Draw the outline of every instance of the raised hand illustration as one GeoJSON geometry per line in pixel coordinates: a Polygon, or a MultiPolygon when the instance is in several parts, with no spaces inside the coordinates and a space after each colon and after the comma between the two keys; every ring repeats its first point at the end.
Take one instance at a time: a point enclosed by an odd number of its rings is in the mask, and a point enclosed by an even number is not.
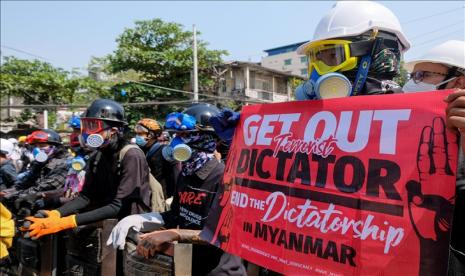
{"type": "Polygon", "coordinates": [[[419,176],[419,181],[415,180],[410,180],[406,185],[408,197],[408,202],[409,214],[414,230],[418,237],[420,242],[420,264],[419,275],[447,275],[449,245],[450,231],[454,205],[454,195],[450,193],[451,189],[446,188],[442,180],[445,175],[453,176],[453,172],[450,163],[449,149],[455,145],[447,141],[445,123],[442,118],[437,117],[433,121],[433,125],[424,127],[421,134],[417,155],[417,165],[419,176]]]}

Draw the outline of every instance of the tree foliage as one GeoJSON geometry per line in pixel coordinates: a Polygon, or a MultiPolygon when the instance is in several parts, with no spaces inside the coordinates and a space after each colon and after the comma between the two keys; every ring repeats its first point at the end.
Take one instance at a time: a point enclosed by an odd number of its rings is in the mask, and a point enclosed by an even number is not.
{"type": "MultiPolygon", "coordinates": [[[[105,94],[105,88],[100,84],[87,77],[80,76],[75,73],[71,73],[60,68],[56,68],[49,63],[37,60],[25,60],[10,56],[5,57],[1,68],[0,89],[2,92],[2,96],[10,95],[20,97],[24,99],[24,104],[70,104],[77,103],[76,95],[80,93],[85,94],[92,98],[105,94]]],[[[88,99],[79,99],[79,101],[84,101],[88,99]]]]}
{"type": "MultiPolygon", "coordinates": [[[[96,70],[100,70],[112,76],[112,80],[117,82],[112,89],[116,100],[123,102],[139,102],[171,100],[185,100],[192,99],[191,95],[156,88],[131,82],[135,80],[146,83],[175,89],[192,91],[191,85],[191,74],[193,66],[192,32],[184,30],[181,24],[169,22],[165,22],[160,19],[136,21],[134,27],[125,29],[121,35],[116,39],[117,47],[113,54],[103,58],[94,58],[90,65],[96,70]],[[125,96],[122,96],[121,90],[125,90],[125,96]]],[[[208,44],[204,41],[197,39],[199,81],[200,93],[212,93],[215,89],[215,82],[212,77],[213,67],[222,63],[222,56],[228,53],[223,50],[211,50],[207,48],[208,44]]],[[[126,109],[133,122],[142,117],[154,117],[161,120],[167,113],[180,109],[181,105],[161,105],[157,106],[133,107],[126,109]]]]}
{"type": "MultiPolygon", "coordinates": [[[[87,104],[94,99],[108,95],[108,89],[104,85],[84,76],[55,67],[49,63],[37,60],[29,60],[19,59],[12,56],[8,56],[3,58],[0,74],[0,85],[1,97],[13,96],[22,98],[25,105],[48,104],[60,105],[63,104],[87,104]]],[[[25,109],[21,117],[20,115],[19,121],[24,121],[32,117],[35,113],[25,109]]],[[[49,109],[52,113],[54,109],[49,109]]]]}
{"type": "MultiPolygon", "coordinates": [[[[112,73],[117,73],[123,71],[134,70],[142,74],[143,79],[157,85],[173,88],[182,89],[190,82],[190,73],[193,67],[192,32],[183,30],[183,26],[177,23],[165,22],[160,19],[154,19],[152,20],[135,21],[135,28],[127,28],[117,39],[117,48],[112,55],[109,56],[110,69],[112,73]]],[[[207,82],[210,78],[208,72],[213,66],[222,62],[221,56],[228,53],[222,50],[208,50],[206,41],[198,40],[197,44],[198,54],[198,66],[200,74],[199,78],[200,82],[207,82]]],[[[200,31],[196,33],[200,36],[200,31]]]]}

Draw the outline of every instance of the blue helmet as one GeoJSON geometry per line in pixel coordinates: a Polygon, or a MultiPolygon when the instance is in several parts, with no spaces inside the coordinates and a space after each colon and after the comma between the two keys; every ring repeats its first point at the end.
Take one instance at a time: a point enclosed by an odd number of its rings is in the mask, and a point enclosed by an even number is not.
{"type": "Polygon", "coordinates": [[[81,120],[79,116],[73,115],[70,119],[68,123],[71,128],[76,129],[80,129],[81,127],[81,120]]]}

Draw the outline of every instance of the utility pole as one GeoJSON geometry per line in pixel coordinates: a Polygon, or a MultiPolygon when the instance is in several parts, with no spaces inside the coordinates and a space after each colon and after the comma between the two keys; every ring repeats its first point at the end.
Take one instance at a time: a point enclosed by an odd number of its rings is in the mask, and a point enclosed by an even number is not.
{"type": "Polygon", "coordinates": [[[43,114],[43,127],[44,129],[48,129],[48,111],[44,109],[43,114]]]}
{"type": "Polygon", "coordinates": [[[198,102],[198,68],[197,52],[197,46],[196,31],[196,27],[194,23],[193,28],[193,86],[194,98],[194,102],[198,102]]]}

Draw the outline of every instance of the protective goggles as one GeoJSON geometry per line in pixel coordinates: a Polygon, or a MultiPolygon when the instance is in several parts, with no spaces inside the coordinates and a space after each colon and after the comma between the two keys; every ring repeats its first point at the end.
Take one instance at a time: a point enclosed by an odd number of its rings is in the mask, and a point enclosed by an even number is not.
{"type": "Polygon", "coordinates": [[[309,45],[307,49],[307,53],[309,58],[309,72],[311,72],[313,68],[321,75],[333,72],[350,70],[356,67],[358,61],[357,57],[351,55],[350,44],[353,42],[346,40],[324,40],[322,41],[317,41],[309,45]]]}
{"type": "Polygon", "coordinates": [[[26,142],[29,144],[43,143],[47,143],[48,141],[48,135],[46,132],[40,131],[36,131],[32,133],[27,137],[26,142]]]}
{"type": "Polygon", "coordinates": [[[316,41],[312,43],[306,48],[306,52],[309,58],[309,73],[312,72],[313,68],[321,75],[333,72],[342,71],[347,71],[356,68],[359,58],[366,55],[371,55],[374,45],[375,39],[369,39],[367,40],[356,41],[342,40],[328,40],[316,41]]]}
{"type": "Polygon", "coordinates": [[[111,127],[109,124],[104,121],[99,119],[87,118],[81,118],[81,132],[84,133],[89,134],[93,134],[98,133],[111,127]]]}

